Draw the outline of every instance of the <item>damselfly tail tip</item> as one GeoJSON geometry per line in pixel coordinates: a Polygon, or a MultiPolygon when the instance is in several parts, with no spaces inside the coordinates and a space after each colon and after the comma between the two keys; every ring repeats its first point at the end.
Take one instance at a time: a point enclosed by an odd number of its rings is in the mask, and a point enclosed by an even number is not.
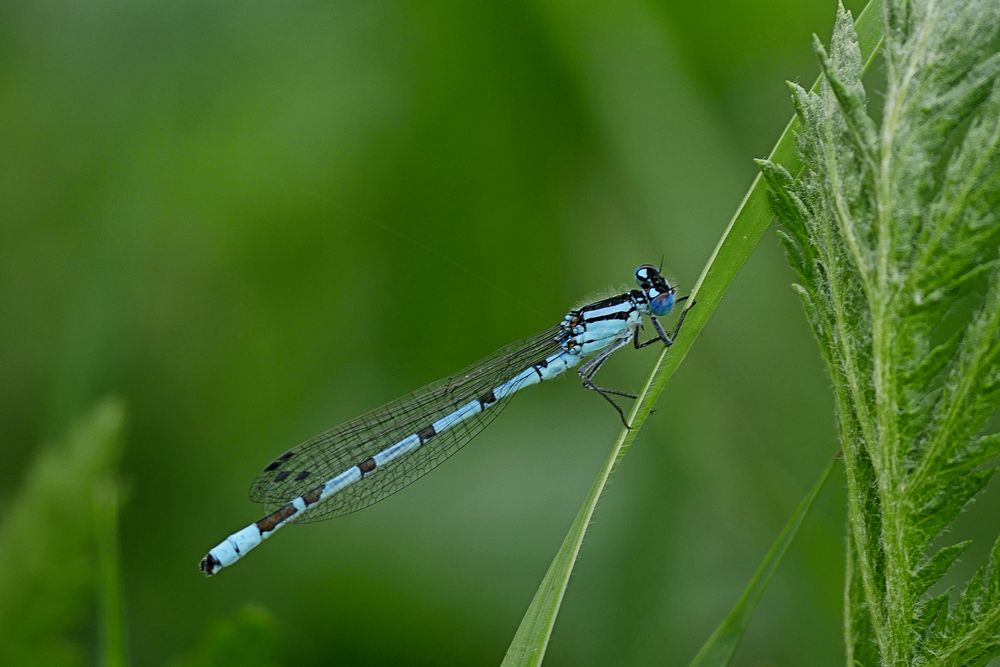
{"type": "Polygon", "coordinates": [[[206,577],[209,577],[217,573],[222,566],[220,561],[210,553],[201,559],[199,566],[200,571],[203,572],[206,577]]]}

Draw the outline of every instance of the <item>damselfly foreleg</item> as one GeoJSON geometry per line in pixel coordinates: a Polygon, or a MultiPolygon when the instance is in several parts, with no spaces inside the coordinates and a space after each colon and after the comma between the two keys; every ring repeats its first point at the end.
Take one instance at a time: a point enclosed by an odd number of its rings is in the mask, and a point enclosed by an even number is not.
{"type": "MultiPolygon", "coordinates": [[[[696,305],[693,301],[692,304],[683,310],[671,334],[668,334],[655,315],[649,314],[648,316],[657,332],[657,335],[644,342],[640,342],[639,337],[639,329],[636,330],[633,339],[633,344],[636,349],[641,349],[656,342],[661,342],[667,347],[672,346],[679,332],[688,311],[696,305]]],[[[677,304],[688,299],[690,295],[686,295],[677,299],[677,304]]]]}

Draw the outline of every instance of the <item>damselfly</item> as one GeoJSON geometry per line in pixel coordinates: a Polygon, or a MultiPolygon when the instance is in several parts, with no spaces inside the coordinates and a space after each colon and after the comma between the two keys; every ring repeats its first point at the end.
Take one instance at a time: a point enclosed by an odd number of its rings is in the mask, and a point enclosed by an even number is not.
{"type": "Polygon", "coordinates": [[[406,396],[327,431],[280,455],[263,469],[250,488],[251,499],[266,505],[269,514],[226,538],[201,560],[199,569],[209,576],[232,564],[285,525],[346,515],[379,501],[421,477],[464,446],[495,417],[515,393],[523,388],[555,377],[576,366],[584,387],[594,391],[614,406],[627,428],[624,412],[612,396],[637,398],[632,394],[595,385],[594,376],[613,353],[631,343],[637,349],[658,342],[671,346],[688,310],[684,310],[670,335],[658,320],[687,297],[675,298],[675,289],[654,265],[642,265],[634,271],[639,288],[570,310],[558,325],[504,348],[451,377],[433,383],[406,396]],[[644,342],[639,338],[645,316],[657,334],[644,342]]]}

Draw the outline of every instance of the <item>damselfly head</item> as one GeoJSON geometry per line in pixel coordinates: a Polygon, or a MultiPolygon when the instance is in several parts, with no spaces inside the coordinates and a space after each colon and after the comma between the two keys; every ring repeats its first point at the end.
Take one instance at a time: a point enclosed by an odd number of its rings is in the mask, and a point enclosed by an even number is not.
{"type": "Polygon", "coordinates": [[[674,288],[663,276],[656,266],[645,264],[638,267],[635,272],[636,280],[647,300],[652,315],[661,316],[666,315],[672,308],[675,302],[674,288]]]}

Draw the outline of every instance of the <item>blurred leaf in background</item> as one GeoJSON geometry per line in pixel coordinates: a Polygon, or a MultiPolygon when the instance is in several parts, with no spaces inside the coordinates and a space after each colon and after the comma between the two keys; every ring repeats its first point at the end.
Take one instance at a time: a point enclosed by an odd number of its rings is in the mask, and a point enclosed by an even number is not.
{"type": "Polygon", "coordinates": [[[121,453],[121,432],[125,413],[119,401],[107,399],[75,423],[65,436],[38,450],[16,494],[6,503],[0,520],[0,625],[4,639],[0,643],[0,665],[69,666],[91,664],[93,657],[87,635],[96,632],[93,621],[96,615],[98,574],[97,547],[98,536],[94,512],[94,489],[115,485],[121,453]]]}
{"type": "Polygon", "coordinates": [[[174,667],[212,667],[218,665],[237,665],[251,667],[274,667],[279,664],[273,659],[278,635],[276,623],[266,610],[257,606],[245,606],[229,617],[222,619],[210,619],[202,637],[190,656],[173,663],[174,667]]]}

